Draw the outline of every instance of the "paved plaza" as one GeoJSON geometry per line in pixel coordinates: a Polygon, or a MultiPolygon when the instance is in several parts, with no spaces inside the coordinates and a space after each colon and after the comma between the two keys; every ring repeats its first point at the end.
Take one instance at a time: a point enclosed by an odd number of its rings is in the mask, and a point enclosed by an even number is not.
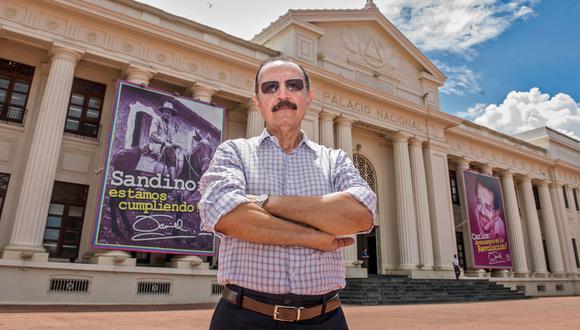
{"type": "MultiPolygon", "coordinates": [[[[566,329],[580,329],[580,297],[553,297],[511,301],[453,304],[382,306],[363,307],[355,306],[345,306],[345,310],[351,329],[398,329],[566,329]]],[[[173,305],[171,306],[74,306],[56,307],[0,306],[0,329],[142,329],[207,329],[212,312],[212,305],[173,305]]]]}

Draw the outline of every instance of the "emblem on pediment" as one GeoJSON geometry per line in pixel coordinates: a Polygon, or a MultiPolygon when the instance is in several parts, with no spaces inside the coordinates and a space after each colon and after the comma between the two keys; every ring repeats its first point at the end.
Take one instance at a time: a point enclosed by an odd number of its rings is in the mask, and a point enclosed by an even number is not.
{"type": "Polygon", "coordinates": [[[341,39],[345,48],[351,55],[351,60],[374,70],[387,72],[393,74],[398,73],[399,65],[399,60],[394,52],[392,47],[384,42],[372,36],[363,36],[355,34],[350,28],[347,31],[341,32],[341,39]]]}

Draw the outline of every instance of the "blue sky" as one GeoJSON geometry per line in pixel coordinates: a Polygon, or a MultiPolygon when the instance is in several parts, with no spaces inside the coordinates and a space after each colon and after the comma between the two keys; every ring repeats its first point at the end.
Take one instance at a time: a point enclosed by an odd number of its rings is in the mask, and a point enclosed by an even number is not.
{"type": "MultiPolygon", "coordinates": [[[[580,42],[580,1],[574,0],[375,0],[376,7],[390,20],[430,59],[449,77],[446,85],[440,90],[442,110],[508,134],[514,134],[540,126],[548,126],[580,140],[580,42]]],[[[295,0],[288,2],[261,0],[230,1],[226,0],[138,0],[166,11],[215,28],[247,40],[291,9],[362,8],[367,0],[295,0]]]]}

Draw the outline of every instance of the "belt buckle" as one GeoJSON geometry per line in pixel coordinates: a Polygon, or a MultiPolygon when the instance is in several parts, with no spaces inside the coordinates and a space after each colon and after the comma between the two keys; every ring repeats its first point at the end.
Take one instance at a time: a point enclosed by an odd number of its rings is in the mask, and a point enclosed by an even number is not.
{"type": "Polygon", "coordinates": [[[281,305],[275,305],[273,316],[273,319],[278,321],[291,322],[295,322],[300,320],[301,312],[304,308],[304,307],[285,306],[281,305]],[[296,310],[297,314],[296,319],[287,319],[279,318],[278,316],[280,312],[277,310],[281,309],[296,310]]]}

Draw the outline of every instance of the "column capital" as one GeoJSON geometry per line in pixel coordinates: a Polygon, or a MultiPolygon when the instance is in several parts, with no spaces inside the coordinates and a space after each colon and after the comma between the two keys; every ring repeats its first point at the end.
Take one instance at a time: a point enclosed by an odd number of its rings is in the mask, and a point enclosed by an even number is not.
{"type": "Polygon", "coordinates": [[[354,119],[349,117],[343,116],[341,115],[335,119],[336,124],[339,126],[344,126],[351,127],[354,122],[354,119]]]}
{"type": "Polygon", "coordinates": [[[49,51],[50,56],[52,61],[56,59],[67,60],[76,64],[83,57],[84,51],[79,50],[57,44],[53,44],[49,51]]]}
{"type": "Polygon", "coordinates": [[[509,169],[504,169],[506,170],[501,170],[500,172],[502,177],[512,177],[513,179],[514,173],[513,171],[509,169]]]}
{"type": "Polygon", "coordinates": [[[254,98],[248,98],[244,103],[245,106],[247,111],[249,112],[254,111],[258,111],[257,107],[253,99],[254,98]]]}
{"type": "Polygon", "coordinates": [[[133,83],[145,85],[148,85],[150,81],[155,75],[158,72],[156,71],[141,65],[133,63],[127,65],[123,72],[126,77],[126,80],[133,83]]]}
{"type": "Polygon", "coordinates": [[[323,121],[333,121],[337,116],[336,114],[322,110],[319,114],[320,119],[323,121]]]}
{"type": "Polygon", "coordinates": [[[543,187],[547,188],[548,186],[548,182],[545,180],[540,180],[537,185],[540,187],[545,188],[543,187]]]}
{"type": "Polygon", "coordinates": [[[457,166],[457,169],[469,169],[470,167],[470,160],[469,160],[465,158],[458,158],[460,159],[455,159],[454,162],[457,166]]]}
{"type": "Polygon", "coordinates": [[[520,181],[525,184],[531,184],[531,179],[528,175],[524,175],[520,177],[520,181]]]}
{"type": "Polygon", "coordinates": [[[412,137],[409,139],[409,143],[413,146],[417,146],[421,147],[426,141],[425,139],[417,137],[412,137]]]}
{"type": "Polygon", "coordinates": [[[194,98],[207,103],[210,103],[213,96],[219,89],[219,88],[197,82],[192,85],[191,85],[189,89],[190,89],[192,93],[194,98]]]}
{"type": "Polygon", "coordinates": [[[409,138],[412,137],[408,134],[401,132],[398,132],[391,134],[390,137],[394,142],[407,142],[408,144],[409,138]]]}
{"type": "Polygon", "coordinates": [[[482,164],[478,166],[482,174],[492,175],[493,173],[493,167],[489,164],[485,163],[487,164],[482,164]]]}

